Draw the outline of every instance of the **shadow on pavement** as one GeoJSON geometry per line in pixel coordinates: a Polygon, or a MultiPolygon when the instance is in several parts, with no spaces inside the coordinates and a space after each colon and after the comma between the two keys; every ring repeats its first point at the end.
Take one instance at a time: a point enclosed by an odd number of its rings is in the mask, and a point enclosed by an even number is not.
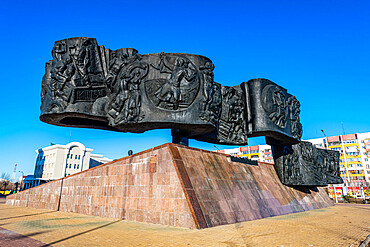
{"type": "Polygon", "coordinates": [[[2,234],[7,235],[12,237],[10,237],[12,240],[25,238],[34,236],[45,233],[52,231],[50,230],[37,232],[26,234],[25,235],[19,234],[15,232],[13,232],[9,230],[0,230],[0,234],[2,234]]]}
{"type": "Polygon", "coordinates": [[[45,231],[41,231],[27,234],[20,234],[16,232],[9,230],[0,227],[0,246],[12,246],[16,247],[33,246],[50,246],[32,238],[30,237],[45,233],[50,232],[50,230],[45,231]],[[5,244],[7,245],[2,245],[5,244]]]}
{"type": "Polygon", "coordinates": [[[78,236],[94,231],[111,225],[122,221],[123,220],[119,220],[115,221],[105,224],[101,226],[96,227],[89,230],[78,233],[62,239],[49,243],[45,245],[41,246],[42,247],[50,246],[54,244],[59,243],[66,240],[71,239],[78,236]]]}
{"type": "Polygon", "coordinates": [[[26,217],[31,216],[37,215],[46,214],[54,212],[57,212],[55,211],[47,211],[49,212],[37,213],[25,215],[15,216],[14,217],[0,218],[0,220],[4,220],[18,218],[26,217]]]}

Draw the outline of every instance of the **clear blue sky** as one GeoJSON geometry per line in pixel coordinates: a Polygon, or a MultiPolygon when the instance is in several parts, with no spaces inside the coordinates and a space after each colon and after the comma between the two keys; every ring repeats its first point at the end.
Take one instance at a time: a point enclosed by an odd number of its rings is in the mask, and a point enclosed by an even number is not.
{"type": "MultiPolygon", "coordinates": [[[[78,36],[95,37],[99,44],[111,49],[135,47],[141,54],[163,52],[200,54],[209,57],[215,64],[215,80],[223,85],[236,85],[254,78],[267,78],[286,88],[301,101],[301,119],[303,126],[303,139],[321,137],[321,128],[328,136],[342,134],[342,121],[346,133],[370,131],[370,1],[316,0],[298,1],[294,0],[246,1],[74,1],[3,1],[0,7],[1,83],[0,160],[0,173],[5,172],[11,174],[15,163],[27,174],[33,174],[35,150],[53,143],[64,144],[70,141],[78,141],[110,158],[119,158],[126,155],[129,148],[137,152],[171,141],[170,130],[150,131],[142,134],[119,133],[100,130],[58,127],[42,123],[39,119],[40,93],[45,61],[51,60],[51,51],[55,40],[78,36]]],[[[190,140],[190,146],[214,150],[214,145],[190,140]]],[[[264,144],[264,138],[249,138],[249,144],[264,144]]],[[[219,148],[229,148],[220,144],[219,148]]]]}

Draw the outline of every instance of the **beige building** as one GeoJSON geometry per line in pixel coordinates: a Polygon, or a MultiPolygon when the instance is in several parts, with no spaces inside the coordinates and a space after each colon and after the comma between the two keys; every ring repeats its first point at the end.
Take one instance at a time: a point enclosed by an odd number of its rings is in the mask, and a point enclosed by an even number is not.
{"type": "Polygon", "coordinates": [[[87,148],[81,143],[77,142],[73,142],[66,145],[61,145],[57,144],[36,150],[37,154],[33,179],[27,184],[26,188],[28,188],[47,182],[71,175],[108,162],[113,161],[98,154],[92,154],[93,149],[87,148]]]}

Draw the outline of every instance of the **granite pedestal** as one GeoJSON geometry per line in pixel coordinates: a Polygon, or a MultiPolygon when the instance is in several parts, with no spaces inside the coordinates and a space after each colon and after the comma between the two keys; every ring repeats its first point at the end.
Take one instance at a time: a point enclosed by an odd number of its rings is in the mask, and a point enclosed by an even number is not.
{"type": "Polygon", "coordinates": [[[227,155],[168,143],[85,171],[8,196],[6,204],[11,205],[63,211],[135,221],[198,229],[239,222],[333,206],[332,202],[323,188],[317,187],[291,187],[281,184],[273,165],[265,163],[248,164],[234,161],[227,155]]]}

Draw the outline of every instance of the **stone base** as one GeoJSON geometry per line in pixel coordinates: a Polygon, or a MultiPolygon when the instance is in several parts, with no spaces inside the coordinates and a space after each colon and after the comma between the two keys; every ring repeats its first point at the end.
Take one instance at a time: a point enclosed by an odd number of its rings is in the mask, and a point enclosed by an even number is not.
{"type": "Polygon", "coordinates": [[[285,186],[280,181],[272,164],[264,163],[250,165],[232,161],[228,155],[168,143],[91,169],[8,196],[5,204],[70,212],[143,222],[198,229],[286,214],[333,206],[332,202],[323,188],[296,188],[285,186]]]}

